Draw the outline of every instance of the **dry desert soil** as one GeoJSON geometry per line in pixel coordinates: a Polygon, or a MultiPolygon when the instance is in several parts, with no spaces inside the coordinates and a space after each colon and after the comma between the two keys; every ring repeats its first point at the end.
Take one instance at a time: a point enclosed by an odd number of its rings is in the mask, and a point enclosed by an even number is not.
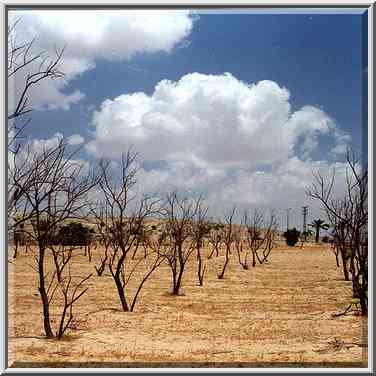
{"type": "MultiPolygon", "coordinates": [[[[352,300],[351,282],[344,282],[341,269],[336,267],[335,257],[327,245],[306,244],[304,248],[287,246],[280,243],[272,252],[269,263],[242,270],[233,251],[224,279],[218,280],[217,273],[224,261],[224,256],[205,259],[207,269],[203,288],[197,284],[197,257],[191,257],[183,282],[183,296],[170,296],[170,272],[166,265],[161,266],[147,282],[140,295],[134,313],[122,312],[113,279],[107,270],[101,278],[97,276],[94,267],[100,257],[100,249],[93,250],[93,261],[89,263],[82,250],[78,250],[72,268],[72,275],[93,275],[87,284],[90,288],[74,307],[75,317],[80,320],[61,341],[44,338],[41,303],[37,288],[37,273],[32,269],[35,262],[30,251],[26,255],[22,247],[16,260],[10,257],[8,267],[9,288],[8,367],[284,367],[367,367],[367,318],[359,316],[354,312],[338,317],[332,315],[345,310],[352,300]]],[[[61,307],[58,295],[51,308],[53,325],[56,328],[61,307]]],[[[128,292],[133,293],[135,283],[140,277],[141,271],[133,276],[128,292]]]]}

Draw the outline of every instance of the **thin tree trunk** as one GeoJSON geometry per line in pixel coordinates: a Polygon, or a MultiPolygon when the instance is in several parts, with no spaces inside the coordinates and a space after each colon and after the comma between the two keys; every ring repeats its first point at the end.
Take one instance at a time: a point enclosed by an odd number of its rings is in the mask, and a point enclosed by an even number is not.
{"type": "Polygon", "coordinates": [[[205,267],[203,267],[202,259],[200,250],[198,247],[197,251],[198,265],[198,277],[199,285],[202,286],[203,286],[203,282],[205,270],[205,267]]]}
{"type": "Polygon", "coordinates": [[[43,308],[44,328],[47,338],[53,338],[54,336],[51,327],[50,319],[49,314],[49,303],[47,294],[45,286],[44,261],[45,249],[42,247],[40,247],[39,254],[38,266],[39,278],[39,290],[42,302],[43,308]]]}
{"type": "Polygon", "coordinates": [[[124,288],[121,281],[119,274],[115,274],[114,278],[117,289],[121,304],[122,308],[122,309],[124,312],[128,312],[129,310],[128,304],[127,304],[125,296],[124,288]]]}
{"type": "Polygon", "coordinates": [[[13,258],[15,259],[17,258],[18,250],[18,241],[15,241],[15,246],[13,258]]]}
{"type": "Polygon", "coordinates": [[[338,249],[335,253],[336,261],[336,266],[339,267],[340,267],[338,253],[338,249]]]}
{"type": "Polygon", "coordinates": [[[223,279],[225,271],[229,261],[229,256],[228,258],[229,252],[229,247],[226,247],[225,262],[224,266],[223,267],[222,272],[218,275],[218,279],[223,279]]]}
{"type": "Polygon", "coordinates": [[[177,278],[174,283],[173,294],[174,295],[179,295],[179,292],[181,287],[182,277],[184,270],[184,264],[181,264],[180,267],[179,272],[177,278]]]}
{"type": "Polygon", "coordinates": [[[349,281],[350,280],[349,276],[349,272],[347,266],[347,262],[345,252],[342,248],[341,250],[341,254],[343,270],[345,281],[349,281]]]}

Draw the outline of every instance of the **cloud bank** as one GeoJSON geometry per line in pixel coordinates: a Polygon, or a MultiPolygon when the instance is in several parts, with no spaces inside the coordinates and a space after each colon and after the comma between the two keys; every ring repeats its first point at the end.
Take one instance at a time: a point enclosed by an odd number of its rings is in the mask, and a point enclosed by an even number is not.
{"type": "Polygon", "coordinates": [[[176,189],[194,193],[204,193],[210,203],[219,209],[236,203],[244,207],[260,207],[279,208],[288,205],[300,205],[307,201],[304,190],[312,180],[312,171],[319,170],[324,174],[329,174],[334,167],[343,172],[344,166],[340,161],[316,160],[312,157],[317,150],[322,137],[331,145],[332,156],[341,156],[351,138],[341,130],[330,116],[320,109],[307,105],[293,112],[290,102],[290,92],[273,81],[262,81],[252,84],[241,81],[228,73],[221,75],[210,75],[193,73],[184,76],[177,82],[164,80],[157,84],[152,96],[141,92],[121,95],[113,99],[106,99],[92,117],[93,138],[86,146],[88,153],[95,157],[118,158],[121,153],[131,148],[138,152],[144,167],[139,176],[143,190],[149,192],[163,192],[176,189]]]}

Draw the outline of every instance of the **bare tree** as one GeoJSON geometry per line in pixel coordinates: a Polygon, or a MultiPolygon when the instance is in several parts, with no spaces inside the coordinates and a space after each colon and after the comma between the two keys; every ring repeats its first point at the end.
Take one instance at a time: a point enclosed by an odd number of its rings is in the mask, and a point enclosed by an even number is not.
{"type": "Polygon", "coordinates": [[[277,223],[276,218],[273,212],[271,212],[270,215],[269,219],[266,223],[265,221],[265,226],[263,236],[262,260],[261,264],[265,262],[270,261],[268,259],[273,248],[274,248],[276,235],[277,235],[277,223]]]}
{"type": "Polygon", "coordinates": [[[201,287],[203,284],[206,267],[202,258],[201,249],[204,245],[205,237],[209,231],[209,228],[206,221],[206,217],[208,208],[203,206],[200,198],[200,202],[197,210],[197,214],[195,220],[192,225],[192,236],[196,246],[197,254],[198,267],[197,272],[199,284],[201,287]]]}
{"type": "Polygon", "coordinates": [[[237,226],[234,231],[234,242],[238,257],[238,261],[244,270],[248,270],[249,269],[248,260],[248,248],[244,246],[244,232],[242,226],[237,226]]]}
{"type": "Polygon", "coordinates": [[[221,230],[223,229],[223,225],[218,223],[215,223],[215,224],[211,226],[210,233],[209,231],[208,237],[209,245],[210,243],[212,249],[210,254],[207,259],[211,259],[215,251],[217,257],[219,256],[219,252],[221,245],[221,230]]]}
{"type": "Polygon", "coordinates": [[[140,291],[146,281],[160,264],[161,256],[154,254],[150,257],[155,256],[156,261],[148,265],[149,269],[144,277],[139,284],[133,299],[129,297],[126,288],[134,274],[135,270],[143,263],[149,263],[144,257],[132,265],[131,251],[139,246],[140,237],[139,235],[147,219],[158,213],[158,208],[159,200],[154,198],[145,196],[138,199],[138,195],[131,190],[135,187],[136,181],[137,167],[136,162],[137,154],[129,152],[121,157],[119,173],[111,173],[110,164],[102,160],[99,165],[102,174],[102,178],[99,184],[104,201],[104,205],[108,206],[108,211],[109,229],[105,232],[110,234],[111,246],[109,250],[109,256],[108,265],[116,286],[120,301],[123,311],[133,311],[140,291]]]}
{"type": "Polygon", "coordinates": [[[180,197],[176,191],[167,196],[164,208],[165,228],[165,246],[162,251],[165,258],[171,271],[172,281],[172,295],[179,295],[183,276],[187,262],[189,258],[196,248],[196,243],[193,237],[193,226],[202,205],[202,196],[195,200],[184,197],[180,197]]]}
{"type": "Polygon", "coordinates": [[[243,223],[246,228],[246,234],[248,246],[252,253],[252,266],[256,267],[256,259],[261,264],[268,260],[268,258],[273,248],[277,225],[274,214],[272,212],[269,219],[266,223],[263,214],[255,210],[251,218],[246,210],[244,214],[243,223]]]}
{"type": "Polygon", "coordinates": [[[248,212],[244,212],[243,224],[245,225],[246,229],[247,240],[248,246],[252,253],[252,266],[255,267],[256,265],[256,256],[261,264],[261,260],[258,255],[258,251],[260,247],[262,242],[261,229],[263,221],[263,215],[257,211],[254,211],[253,215],[250,219],[248,212]]]}
{"type": "Polygon", "coordinates": [[[234,241],[234,218],[236,211],[235,205],[230,211],[224,214],[224,225],[221,232],[221,238],[225,247],[225,261],[223,266],[221,272],[218,273],[218,279],[223,279],[227,267],[229,262],[229,256],[231,253],[231,248],[234,241]]]}
{"type": "MultiPolygon", "coordinates": [[[[307,194],[311,197],[319,201],[326,212],[329,220],[335,230],[337,245],[345,252],[349,252],[350,265],[349,269],[351,276],[354,295],[359,298],[362,314],[367,316],[368,312],[368,235],[367,227],[368,223],[368,169],[360,167],[357,159],[352,151],[348,149],[346,157],[348,167],[346,173],[345,195],[341,198],[335,197],[333,193],[336,175],[334,170],[331,178],[327,179],[319,173],[314,174],[315,180],[311,187],[307,189],[307,194]]],[[[345,279],[346,277],[346,271],[344,266],[345,279]]],[[[343,264],[345,265],[347,261],[343,260],[343,264]]]]}
{"type": "MultiPolygon", "coordinates": [[[[87,204],[86,195],[98,181],[93,172],[84,173],[82,164],[73,161],[74,152],[68,155],[65,142],[61,140],[57,147],[44,149],[39,153],[32,154],[28,162],[30,166],[28,190],[17,174],[12,176],[14,185],[20,192],[20,204],[24,213],[33,213],[31,221],[33,227],[32,231],[23,230],[37,243],[36,267],[39,277],[39,291],[43,308],[44,329],[46,336],[50,338],[54,336],[51,326],[50,315],[50,303],[56,288],[52,287],[56,276],[56,271],[47,273],[45,256],[50,246],[57,227],[68,219],[75,218],[82,215],[87,204]]],[[[59,280],[56,286],[60,285],[59,280]]]]}
{"type": "MultiPolygon", "coordinates": [[[[39,277],[39,288],[43,309],[44,328],[46,336],[50,338],[54,336],[51,325],[50,316],[50,305],[55,296],[56,290],[60,289],[67,294],[73,288],[73,296],[71,300],[66,295],[70,318],[69,322],[61,327],[56,334],[59,340],[64,333],[72,320],[72,313],[73,305],[83,294],[76,295],[86,278],[76,285],[70,281],[64,289],[62,272],[67,263],[65,257],[62,265],[56,254],[55,265],[57,269],[51,272],[46,272],[46,253],[50,247],[55,245],[51,242],[54,229],[65,220],[78,214],[83,207],[81,200],[94,184],[93,176],[83,176],[81,167],[70,160],[73,154],[67,156],[66,145],[62,142],[55,148],[44,149],[41,153],[32,152],[27,144],[21,151],[21,141],[26,125],[30,122],[30,117],[25,117],[34,109],[30,106],[31,101],[32,89],[49,79],[61,79],[65,74],[59,69],[64,49],[59,50],[55,49],[55,56],[51,58],[46,51],[35,50],[35,38],[24,42],[18,38],[17,31],[20,20],[8,25],[8,96],[9,102],[7,118],[8,138],[8,230],[11,234],[15,229],[22,228],[27,223],[32,223],[32,230],[21,230],[30,241],[37,243],[36,267],[39,277]]],[[[64,321],[65,314],[61,317],[64,321]]]]}

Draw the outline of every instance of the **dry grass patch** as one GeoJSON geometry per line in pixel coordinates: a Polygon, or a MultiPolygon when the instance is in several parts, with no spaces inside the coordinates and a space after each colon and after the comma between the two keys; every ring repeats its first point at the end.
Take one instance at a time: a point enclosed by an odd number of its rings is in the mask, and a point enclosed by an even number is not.
{"type": "MultiPolygon", "coordinates": [[[[352,295],[351,285],[341,279],[341,269],[336,268],[334,258],[327,247],[307,246],[303,249],[280,246],[272,252],[270,263],[245,270],[237,263],[235,252],[231,256],[225,278],[218,281],[217,270],[223,261],[223,256],[206,260],[207,270],[203,288],[198,286],[195,257],[191,258],[183,281],[182,296],[172,296],[168,293],[171,288],[169,269],[164,265],[151,277],[142,291],[134,313],[122,313],[113,279],[105,273],[102,277],[93,276],[88,291],[77,304],[76,311],[80,322],[75,330],[71,330],[63,341],[47,340],[43,338],[43,330],[40,299],[38,295],[35,272],[28,266],[30,255],[24,255],[22,251],[14,263],[9,265],[9,293],[10,297],[9,334],[10,365],[16,362],[131,362],[147,362],[167,362],[172,365],[188,362],[203,362],[203,366],[219,362],[233,363],[254,362],[261,364],[271,362],[297,362],[303,364],[331,362],[366,362],[366,349],[367,318],[350,315],[334,318],[332,314],[346,308],[352,295]]],[[[81,252],[75,259],[72,270],[86,274],[94,271],[94,264],[99,258],[99,252],[94,250],[93,260],[90,264],[81,252]]],[[[51,312],[55,321],[62,306],[54,305],[51,312]]],[[[205,258],[210,251],[205,249],[205,258]]]]}

